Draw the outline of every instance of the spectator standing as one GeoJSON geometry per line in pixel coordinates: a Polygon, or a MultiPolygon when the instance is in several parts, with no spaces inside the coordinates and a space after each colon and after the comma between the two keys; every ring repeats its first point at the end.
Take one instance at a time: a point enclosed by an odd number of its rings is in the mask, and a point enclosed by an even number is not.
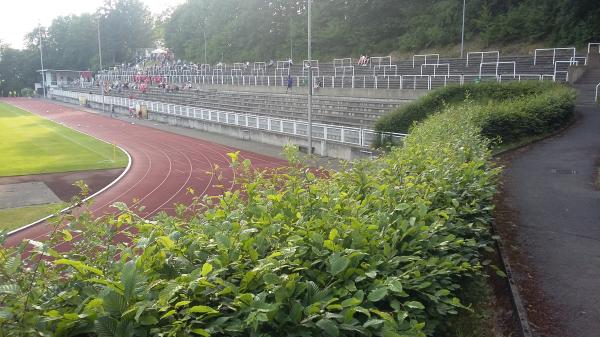
{"type": "Polygon", "coordinates": [[[290,94],[292,91],[293,84],[293,80],[291,76],[292,75],[288,75],[287,83],[286,94],[287,94],[289,90],[290,94]]]}

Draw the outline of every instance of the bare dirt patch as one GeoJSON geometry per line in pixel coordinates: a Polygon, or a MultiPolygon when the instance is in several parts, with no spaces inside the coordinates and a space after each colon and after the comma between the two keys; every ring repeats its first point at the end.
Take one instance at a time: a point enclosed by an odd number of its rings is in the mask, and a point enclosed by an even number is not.
{"type": "Polygon", "coordinates": [[[5,177],[0,177],[0,185],[14,184],[32,182],[43,182],[59,198],[65,202],[69,202],[72,197],[80,193],[79,188],[73,184],[81,179],[90,189],[90,193],[94,193],[108,185],[122,173],[124,169],[109,169],[107,170],[95,170],[45,174],[5,177]]]}

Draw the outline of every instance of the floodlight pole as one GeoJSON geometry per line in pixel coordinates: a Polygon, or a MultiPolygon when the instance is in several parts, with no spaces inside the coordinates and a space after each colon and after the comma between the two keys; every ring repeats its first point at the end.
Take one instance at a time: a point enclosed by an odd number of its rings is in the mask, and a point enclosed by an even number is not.
{"type": "Polygon", "coordinates": [[[42,37],[41,26],[39,26],[39,32],[38,30],[40,45],[39,43],[40,52],[41,70],[42,76],[43,96],[45,98],[47,98],[46,92],[45,77],[45,73],[43,59],[43,52],[42,37]]]}
{"type": "Polygon", "coordinates": [[[461,43],[461,59],[463,58],[464,52],[464,41],[465,23],[466,4],[466,0],[463,0],[463,5],[462,20],[462,24],[461,43]]]}
{"type": "Polygon", "coordinates": [[[203,29],[204,47],[204,64],[208,64],[207,59],[207,43],[206,36],[207,20],[205,16],[204,20],[203,29]]]}
{"type": "MultiPolygon", "coordinates": [[[[204,29],[203,33],[204,39],[204,63],[207,64],[208,64],[207,61],[207,45],[206,36],[206,32],[204,29]]],[[[206,29],[206,26],[205,27],[206,29]]]]}
{"type": "MultiPolygon", "coordinates": [[[[98,46],[99,52],[99,61],[100,71],[99,69],[100,78],[103,78],[102,77],[101,73],[103,69],[102,60],[101,41],[100,28],[100,23],[101,15],[98,16],[97,27],[98,46]]],[[[104,81],[103,79],[100,83],[100,87],[102,96],[102,112],[106,111],[105,110],[105,106],[104,87],[104,81]]],[[[111,118],[112,116],[112,110],[111,112],[111,118]]]]}
{"type": "Polygon", "coordinates": [[[312,98],[313,94],[312,81],[312,47],[311,24],[311,6],[312,0],[308,0],[308,9],[307,7],[308,15],[308,22],[307,26],[308,36],[308,113],[307,117],[308,121],[308,154],[311,155],[312,153],[312,98]]]}

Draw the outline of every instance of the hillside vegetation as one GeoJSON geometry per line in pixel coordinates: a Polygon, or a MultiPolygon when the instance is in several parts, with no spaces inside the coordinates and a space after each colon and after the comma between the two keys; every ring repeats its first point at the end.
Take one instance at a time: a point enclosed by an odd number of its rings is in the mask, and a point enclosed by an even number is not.
{"type": "MultiPolygon", "coordinates": [[[[156,41],[162,41],[165,47],[171,48],[179,59],[200,63],[263,61],[270,59],[284,59],[291,56],[296,60],[306,58],[307,25],[306,0],[189,0],[154,18],[139,0],[118,0],[108,2],[101,8],[100,28],[104,66],[133,62],[136,48],[153,48],[156,41]]],[[[313,1],[313,57],[323,60],[330,60],[335,57],[355,57],[364,53],[371,55],[408,55],[422,51],[444,51],[446,56],[457,56],[462,19],[462,0],[329,0],[325,1],[313,1]]],[[[584,46],[589,42],[600,42],[600,7],[595,0],[466,0],[466,45],[478,50],[487,48],[523,52],[537,45],[548,47],[584,46]]],[[[51,69],[97,70],[99,62],[97,38],[98,21],[95,13],[57,17],[49,27],[36,28],[26,36],[26,50],[19,51],[0,44],[0,90],[7,96],[9,91],[18,91],[24,87],[32,87],[37,75],[35,71],[39,66],[39,36],[43,36],[45,67],[51,69]]]]}
{"type": "MultiPolygon", "coordinates": [[[[290,56],[290,51],[297,59],[306,58],[306,1],[284,0],[277,1],[255,0],[191,0],[177,7],[170,16],[164,18],[161,28],[167,45],[183,58],[204,63],[204,36],[205,32],[208,46],[208,62],[213,63],[223,59],[227,62],[279,59],[290,56]]],[[[362,53],[386,55],[395,51],[406,51],[415,52],[426,49],[432,50],[460,43],[462,15],[462,1],[450,0],[331,0],[327,1],[313,1],[313,56],[322,59],[356,56],[362,53]]],[[[466,42],[477,40],[482,47],[493,45],[497,47],[518,43],[542,43],[548,46],[583,45],[590,41],[600,40],[600,9],[595,0],[468,0],[466,10],[466,42]]]]}

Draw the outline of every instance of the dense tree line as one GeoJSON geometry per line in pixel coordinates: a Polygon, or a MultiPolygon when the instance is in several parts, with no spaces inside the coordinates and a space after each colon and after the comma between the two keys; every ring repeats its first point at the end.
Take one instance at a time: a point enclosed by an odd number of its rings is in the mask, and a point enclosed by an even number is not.
{"type": "MultiPolygon", "coordinates": [[[[183,58],[203,63],[204,57],[204,36],[206,36],[208,62],[213,63],[223,58],[225,62],[289,57],[290,53],[301,58],[306,56],[306,0],[190,0],[175,9],[172,14],[163,20],[165,43],[183,58]]],[[[355,56],[361,53],[378,54],[387,54],[393,51],[415,51],[459,44],[462,14],[462,0],[323,0],[313,2],[313,28],[314,53],[317,58],[355,56]]],[[[589,41],[600,40],[600,7],[595,0],[467,0],[466,38],[470,41],[476,40],[483,46],[497,46],[519,42],[529,43],[543,42],[549,45],[583,45],[589,41]]]]}
{"type": "MultiPolygon", "coordinates": [[[[160,16],[153,18],[140,0],[109,1],[95,13],[57,17],[49,27],[41,29],[44,36],[44,50],[48,68],[97,70],[99,64],[97,35],[98,23],[100,27],[104,66],[131,61],[136,48],[151,47],[159,40],[174,51],[179,58],[201,63],[246,61],[306,57],[306,0],[189,0],[160,16]]],[[[456,45],[460,40],[462,0],[313,0],[313,49],[315,58],[328,59],[335,57],[356,56],[362,53],[374,54],[388,54],[395,51],[418,51],[456,45]]],[[[581,46],[590,41],[600,41],[600,7],[595,0],[467,0],[466,40],[484,47],[497,47],[517,43],[540,43],[559,46],[573,45],[581,46]]],[[[23,52],[4,47],[0,55],[0,74],[6,81],[24,84],[33,82],[31,70],[21,67],[31,67],[38,52],[39,28],[27,35],[27,47],[23,52]]]]}
{"type": "Polygon", "coordinates": [[[149,12],[140,0],[119,0],[107,2],[93,14],[62,16],[55,18],[49,27],[37,27],[25,36],[25,46],[24,50],[19,50],[0,45],[0,92],[6,96],[10,90],[20,92],[21,88],[32,87],[34,82],[41,82],[41,76],[35,71],[40,69],[40,36],[43,48],[45,69],[99,70],[98,30],[100,30],[103,66],[124,62],[132,58],[137,48],[153,46],[153,19],[149,12]]]}

